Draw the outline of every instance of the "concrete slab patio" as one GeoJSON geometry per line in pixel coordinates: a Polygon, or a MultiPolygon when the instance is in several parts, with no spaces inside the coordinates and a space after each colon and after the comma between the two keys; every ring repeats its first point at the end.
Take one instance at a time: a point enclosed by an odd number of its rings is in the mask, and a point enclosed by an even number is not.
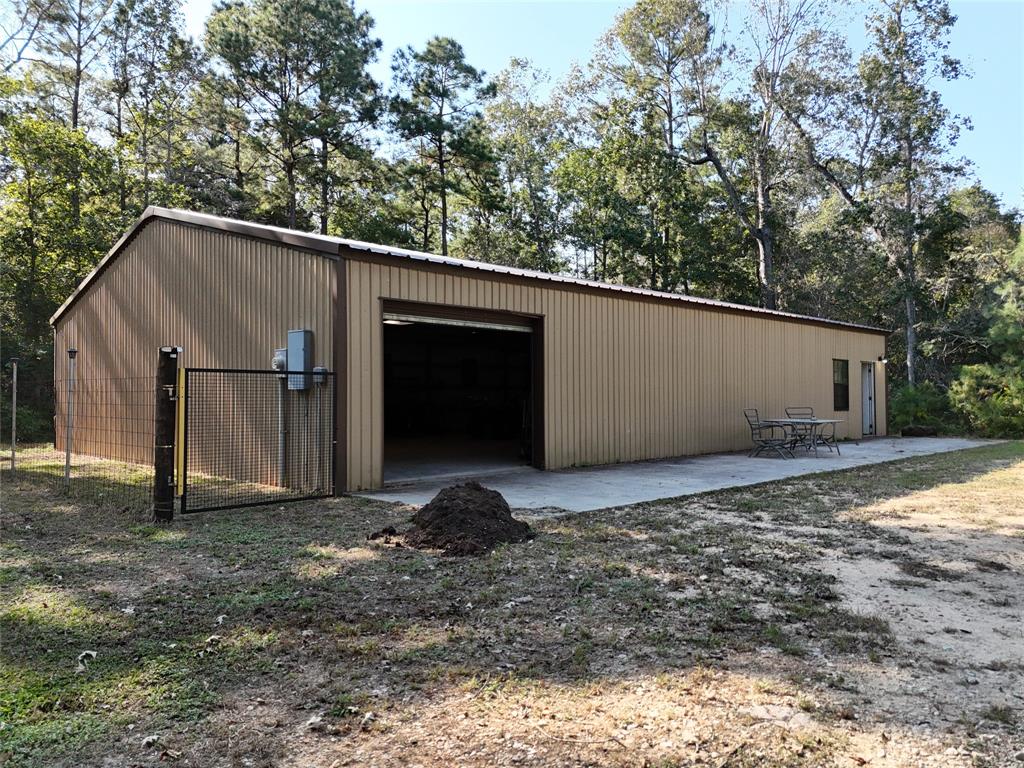
{"type": "MultiPolygon", "coordinates": [[[[951,438],[879,438],[841,444],[841,457],[823,450],[816,459],[813,455],[787,460],[776,458],[749,458],[743,453],[718,454],[553,471],[522,468],[499,473],[474,475],[473,479],[502,493],[511,507],[525,509],[556,508],[579,512],[766,482],[825,471],[834,471],[917,456],[941,453],[984,445],[992,441],[951,438]]],[[[441,488],[454,482],[451,478],[438,478],[399,485],[363,495],[374,499],[420,505],[430,500],[441,488]]]]}

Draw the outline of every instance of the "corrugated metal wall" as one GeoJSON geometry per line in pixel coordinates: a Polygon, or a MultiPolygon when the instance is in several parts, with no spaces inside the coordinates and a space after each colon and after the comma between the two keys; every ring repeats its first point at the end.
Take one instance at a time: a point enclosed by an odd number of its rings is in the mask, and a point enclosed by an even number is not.
{"type": "MultiPolygon", "coordinates": [[[[710,310],[677,303],[414,262],[405,259],[346,251],[346,378],[338,382],[348,401],[339,423],[347,425],[347,485],[354,490],[382,485],[382,298],[521,313],[544,317],[544,423],[546,464],[552,468],[742,449],[750,444],[741,409],[757,406],[764,415],[780,415],[786,405],[812,405],[819,415],[846,419],[839,435],[859,438],[861,425],[860,363],[884,356],[884,335],[710,310]],[[850,412],[834,414],[832,408],[832,358],[850,360],[850,412]]],[[[55,330],[56,380],[65,380],[67,347],[77,346],[80,390],[91,380],[98,395],[76,413],[75,452],[143,462],[152,461],[152,398],[143,391],[151,386],[159,346],[181,345],[184,366],[267,368],[272,348],[284,345],[287,329],[303,327],[314,330],[315,362],[332,368],[335,263],[318,253],[154,218],[57,322],[55,330]],[[103,381],[141,376],[122,393],[103,381]]],[[[877,423],[882,434],[886,423],[884,366],[876,369],[877,423]]],[[[57,424],[64,421],[64,390],[57,387],[57,424]]],[[[63,448],[63,429],[57,428],[58,447],[63,448]]],[[[248,430],[238,440],[251,440],[248,430]]]]}
{"type": "MultiPolygon", "coordinates": [[[[884,335],[696,308],[663,300],[640,299],[592,290],[552,287],[522,278],[500,277],[347,252],[348,413],[348,483],[351,490],[379,487],[382,482],[382,298],[516,312],[544,317],[544,382],[545,452],[548,469],[744,449],[751,443],[742,410],[756,406],[763,416],[782,415],[786,405],[811,405],[819,416],[846,419],[837,432],[842,437],[860,437],[861,424],[860,364],[884,356],[884,335]],[[850,360],[850,412],[833,412],[832,358],[850,360]]],[[[877,422],[883,435],[886,421],[884,367],[877,365],[877,422]]]]}
{"type": "MultiPolygon", "coordinates": [[[[76,398],[74,451],[80,453],[148,463],[152,461],[153,380],[159,346],[183,346],[182,364],[189,367],[269,368],[273,348],[285,346],[288,329],[307,328],[314,330],[314,362],[332,368],[335,263],[321,254],[158,219],[151,220],[55,325],[55,380],[65,381],[69,346],[79,349],[76,378],[81,396],[76,398]],[[135,383],[115,383],[128,377],[142,377],[135,383]],[[118,386],[133,393],[118,395],[118,386]]],[[[57,446],[63,449],[64,387],[57,386],[57,446]]],[[[238,442],[257,440],[250,429],[236,434],[238,442]]],[[[230,418],[231,407],[224,408],[224,419],[230,418]]]]}

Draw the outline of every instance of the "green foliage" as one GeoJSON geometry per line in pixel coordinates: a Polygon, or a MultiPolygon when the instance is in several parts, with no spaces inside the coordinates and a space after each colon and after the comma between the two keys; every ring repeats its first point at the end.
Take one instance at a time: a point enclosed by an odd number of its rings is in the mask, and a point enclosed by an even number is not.
{"type": "Polygon", "coordinates": [[[547,77],[524,60],[515,59],[494,81],[495,96],[485,108],[486,135],[477,135],[476,140],[491,144],[490,152],[476,152],[479,162],[471,164],[470,188],[473,192],[461,207],[461,217],[466,224],[453,246],[453,253],[470,258],[557,273],[565,266],[559,246],[562,242],[562,199],[553,183],[553,173],[562,156],[564,144],[560,110],[554,105],[537,101],[537,90],[547,84],[547,77]]]}
{"type": "Polygon", "coordinates": [[[852,70],[843,66],[844,56],[833,56],[814,67],[793,103],[786,105],[785,116],[798,137],[804,156],[823,184],[838,193],[870,233],[891,271],[890,279],[899,298],[889,304],[903,329],[904,369],[895,368],[912,386],[926,378],[919,363],[922,346],[917,334],[932,306],[927,295],[929,262],[925,251],[939,243],[938,252],[948,252],[959,224],[951,221],[948,191],[963,174],[966,165],[952,154],[965,119],[951,113],[944,105],[936,84],[957,79],[962,73],[959,62],[946,53],[955,19],[946,0],[889,0],[871,7],[866,14],[868,45],[852,70]]]}
{"type": "MultiPolygon", "coordinates": [[[[640,0],[622,14],[598,44],[593,59],[558,83],[518,58],[492,79],[472,65],[458,41],[441,37],[396,53],[388,96],[367,72],[379,49],[371,17],[347,0],[241,0],[215,5],[201,46],[187,39],[179,0],[60,1],[16,5],[39,34],[31,60],[8,61],[0,83],[0,334],[4,355],[22,359],[22,380],[44,382],[52,376],[50,316],[147,204],[169,205],[481,260],[744,303],[903,329],[888,340],[891,381],[905,380],[908,347],[920,382],[953,388],[956,413],[976,430],[992,433],[1013,427],[1020,368],[1019,257],[1012,257],[1021,219],[979,185],[955,189],[963,164],[952,154],[961,121],[945,109],[934,83],[962,74],[945,45],[955,20],[944,0],[887,0],[868,9],[868,50],[855,62],[828,29],[828,3],[754,3],[743,13],[744,37],[724,39],[715,0],[640,0]]],[[[921,387],[896,396],[908,411],[955,426],[954,419],[921,387]]],[[[48,420],[46,387],[23,389],[23,434],[48,420]]]]}
{"type": "MultiPolygon", "coordinates": [[[[19,403],[17,411],[17,439],[19,445],[31,443],[52,442],[54,435],[54,427],[53,416],[48,403],[33,403],[25,405],[19,403]]],[[[0,423],[7,424],[10,417],[10,402],[3,402],[0,406],[0,423]]],[[[9,445],[10,433],[1,435],[0,439],[9,445]]]]}
{"type": "Polygon", "coordinates": [[[964,366],[950,390],[950,398],[954,407],[979,434],[995,437],[1024,437],[1024,239],[1013,256],[1011,276],[995,290],[1000,302],[990,312],[992,321],[988,334],[992,362],[964,366]]]}
{"type": "Polygon", "coordinates": [[[944,199],[929,218],[929,225],[920,250],[923,286],[920,333],[923,370],[929,379],[949,382],[960,365],[984,363],[993,359],[988,331],[994,320],[993,308],[1000,304],[999,290],[1014,272],[1012,253],[1016,244],[1019,227],[1016,212],[1003,212],[993,195],[976,185],[952,192],[944,199]]]}
{"type": "Polygon", "coordinates": [[[349,0],[255,0],[220,6],[208,21],[206,43],[209,51],[227,67],[252,126],[251,138],[258,155],[271,163],[278,172],[277,200],[263,210],[267,218],[281,217],[286,225],[295,227],[302,218],[298,189],[304,175],[320,186],[321,229],[326,231],[331,195],[340,182],[329,163],[330,151],[350,151],[356,143],[355,134],[361,125],[375,120],[378,106],[376,84],[365,71],[381,44],[369,36],[373,21],[366,13],[357,13],[349,0]]]}
{"type": "MultiPolygon", "coordinates": [[[[47,319],[102,256],[122,225],[109,193],[113,164],[112,153],[85,135],[47,117],[31,103],[33,80],[17,81],[0,77],[0,98],[14,109],[0,109],[0,167],[5,171],[0,184],[0,334],[5,358],[20,358],[20,406],[27,410],[20,431],[25,435],[39,435],[32,414],[42,417],[49,412],[51,400],[48,388],[36,386],[52,378],[52,333],[47,319]]],[[[4,393],[8,391],[9,366],[3,365],[4,393]]]]}
{"type": "Polygon", "coordinates": [[[459,194],[476,204],[470,207],[484,216],[501,205],[496,198],[496,174],[489,144],[480,121],[480,106],[494,94],[494,85],[485,81],[485,74],[467,63],[462,45],[449,37],[433,37],[420,52],[408,47],[395,53],[393,68],[396,90],[390,105],[394,130],[410,147],[419,183],[416,187],[422,212],[422,247],[427,250],[436,242],[444,256],[448,254],[450,217],[449,198],[459,194]],[[434,204],[439,233],[435,241],[432,231],[434,204]]]}
{"type": "MultiPolygon", "coordinates": [[[[712,85],[705,101],[696,95],[715,78],[722,62],[722,49],[713,41],[714,29],[706,8],[696,0],[641,0],[618,18],[594,61],[595,79],[588,118],[593,124],[598,151],[613,172],[621,215],[612,220],[620,225],[621,247],[611,252],[611,268],[628,284],[644,284],[653,289],[700,291],[708,282],[718,288],[718,280],[703,280],[706,266],[715,263],[696,244],[708,243],[709,197],[705,193],[708,183],[699,164],[684,159],[687,153],[708,155],[706,122],[699,131],[688,129],[689,118],[707,119],[709,100],[716,100],[717,92],[712,85]]],[[[608,253],[602,236],[601,271],[609,270],[608,253]]],[[[742,273],[731,263],[729,273],[742,273]]]]}
{"type": "Polygon", "coordinates": [[[1020,438],[1024,435],[1024,368],[1005,365],[978,364],[964,367],[958,379],[950,386],[950,400],[953,407],[970,425],[971,431],[987,437],[1020,438]]]}
{"type": "Polygon", "coordinates": [[[957,431],[947,395],[930,381],[916,386],[904,386],[894,390],[890,396],[888,408],[889,416],[889,429],[891,433],[897,433],[904,428],[911,425],[933,427],[943,432],[957,431]]]}

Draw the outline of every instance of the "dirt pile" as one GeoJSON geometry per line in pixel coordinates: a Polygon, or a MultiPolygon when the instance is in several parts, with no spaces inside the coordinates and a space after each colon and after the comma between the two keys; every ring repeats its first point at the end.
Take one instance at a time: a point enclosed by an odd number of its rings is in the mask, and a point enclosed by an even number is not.
{"type": "Polygon", "coordinates": [[[475,482],[468,482],[444,488],[412,518],[413,527],[404,535],[407,545],[419,548],[440,549],[450,555],[483,555],[502,542],[523,542],[534,537],[529,525],[512,517],[511,510],[502,495],[475,482]]]}

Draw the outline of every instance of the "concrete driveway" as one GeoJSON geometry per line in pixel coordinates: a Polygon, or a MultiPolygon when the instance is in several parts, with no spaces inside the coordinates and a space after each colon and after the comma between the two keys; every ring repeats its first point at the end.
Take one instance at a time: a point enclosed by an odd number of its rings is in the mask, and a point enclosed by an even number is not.
{"type": "MultiPolygon", "coordinates": [[[[834,471],[917,456],[941,453],[984,445],[990,441],[950,438],[877,438],[841,444],[841,457],[822,449],[817,459],[813,455],[787,460],[776,458],[749,458],[743,453],[719,454],[551,471],[542,471],[527,467],[491,474],[477,474],[471,478],[503,494],[511,507],[528,509],[557,508],[579,512],[748,485],[826,471],[834,471]]],[[[440,489],[457,481],[450,478],[409,482],[362,496],[420,506],[430,500],[440,489]]]]}

